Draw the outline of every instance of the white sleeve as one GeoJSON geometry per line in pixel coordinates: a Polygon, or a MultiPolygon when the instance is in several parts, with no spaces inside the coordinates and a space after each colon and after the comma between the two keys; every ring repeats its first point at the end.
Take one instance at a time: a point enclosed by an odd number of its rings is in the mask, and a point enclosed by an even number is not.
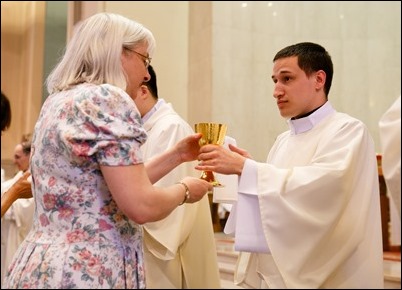
{"type": "Polygon", "coordinates": [[[257,189],[257,164],[254,160],[247,159],[245,163],[239,184],[238,200],[234,207],[233,207],[228,221],[229,227],[235,227],[235,250],[249,252],[269,253],[270,251],[263,231],[257,189]]]}

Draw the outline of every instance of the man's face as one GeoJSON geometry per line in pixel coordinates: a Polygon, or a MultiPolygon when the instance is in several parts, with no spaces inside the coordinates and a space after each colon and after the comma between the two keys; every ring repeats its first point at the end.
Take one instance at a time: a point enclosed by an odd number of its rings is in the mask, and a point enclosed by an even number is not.
{"type": "Polygon", "coordinates": [[[29,161],[30,155],[23,152],[23,148],[21,144],[19,144],[15,147],[14,154],[14,162],[18,168],[18,170],[25,171],[29,168],[29,161]]]}
{"type": "Polygon", "coordinates": [[[279,59],[274,62],[272,80],[275,82],[273,95],[277,102],[278,108],[282,117],[287,118],[297,117],[305,114],[313,110],[317,107],[317,98],[316,73],[313,73],[309,78],[305,73],[298,65],[298,58],[296,57],[290,57],[279,59]]]}

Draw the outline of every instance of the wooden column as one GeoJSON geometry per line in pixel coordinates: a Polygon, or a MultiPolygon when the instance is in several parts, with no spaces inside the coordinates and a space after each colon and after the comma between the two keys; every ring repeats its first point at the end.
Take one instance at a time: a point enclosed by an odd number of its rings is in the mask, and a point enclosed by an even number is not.
{"type": "Polygon", "coordinates": [[[387,189],[384,177],[382,171],[382,156],[381,154],[377,154],[377,161],[378,169],[380,197],[381,213],[382,231],[383,251],[389,251],[390,249],[390,234],[389,230],[390,216],[390,210],[389,199],[387,195],[387,189]]]}

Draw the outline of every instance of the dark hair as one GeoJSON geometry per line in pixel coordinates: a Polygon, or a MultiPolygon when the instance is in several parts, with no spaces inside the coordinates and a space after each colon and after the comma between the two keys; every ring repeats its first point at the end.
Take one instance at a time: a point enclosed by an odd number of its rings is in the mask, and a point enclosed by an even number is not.
{"type": "Polygon", "coordinates": [[[322,70],[326,73],[326,80],[324,90],[327,98],[331,87],[333,75],[333,65],[331,57],[324,47],[314,43],[308,42],[304,42],[296,44],[283,48],[274,57],[273,61],[284,58],[296,56],[298,57],[298,66],[309,76],[314,72],[322,70]]]}
{"type": "Polygon", "coordinates": [[[158,98],[157,79],[156,74],[152,66],[150,65],[149,64],[148,69],[150,76],[150,80],[148,81],[143,83],[143,85],[146,85],[149,90],[154,98],[157,99],[159,99],[158,98]]]}
{"type": "Polygon", "coordinates": [[[11,108],[9,100],[3,92],[1,90],[1,130],[2,132],[6,130],[10,127],[11,121],[11,108]]]}

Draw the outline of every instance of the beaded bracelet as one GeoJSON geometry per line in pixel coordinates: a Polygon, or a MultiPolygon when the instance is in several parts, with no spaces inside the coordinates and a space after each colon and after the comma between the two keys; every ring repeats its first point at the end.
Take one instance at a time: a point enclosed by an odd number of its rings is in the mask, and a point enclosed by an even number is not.
{"type": "Polygon", "coordinates": [[[183,201],[178,205],[183,205],[190,197],[190,192],[188,186],[183,182],[178,182],[175,184],[180,184],[184,186],[185,190],[185,195],[183,201]]]}

